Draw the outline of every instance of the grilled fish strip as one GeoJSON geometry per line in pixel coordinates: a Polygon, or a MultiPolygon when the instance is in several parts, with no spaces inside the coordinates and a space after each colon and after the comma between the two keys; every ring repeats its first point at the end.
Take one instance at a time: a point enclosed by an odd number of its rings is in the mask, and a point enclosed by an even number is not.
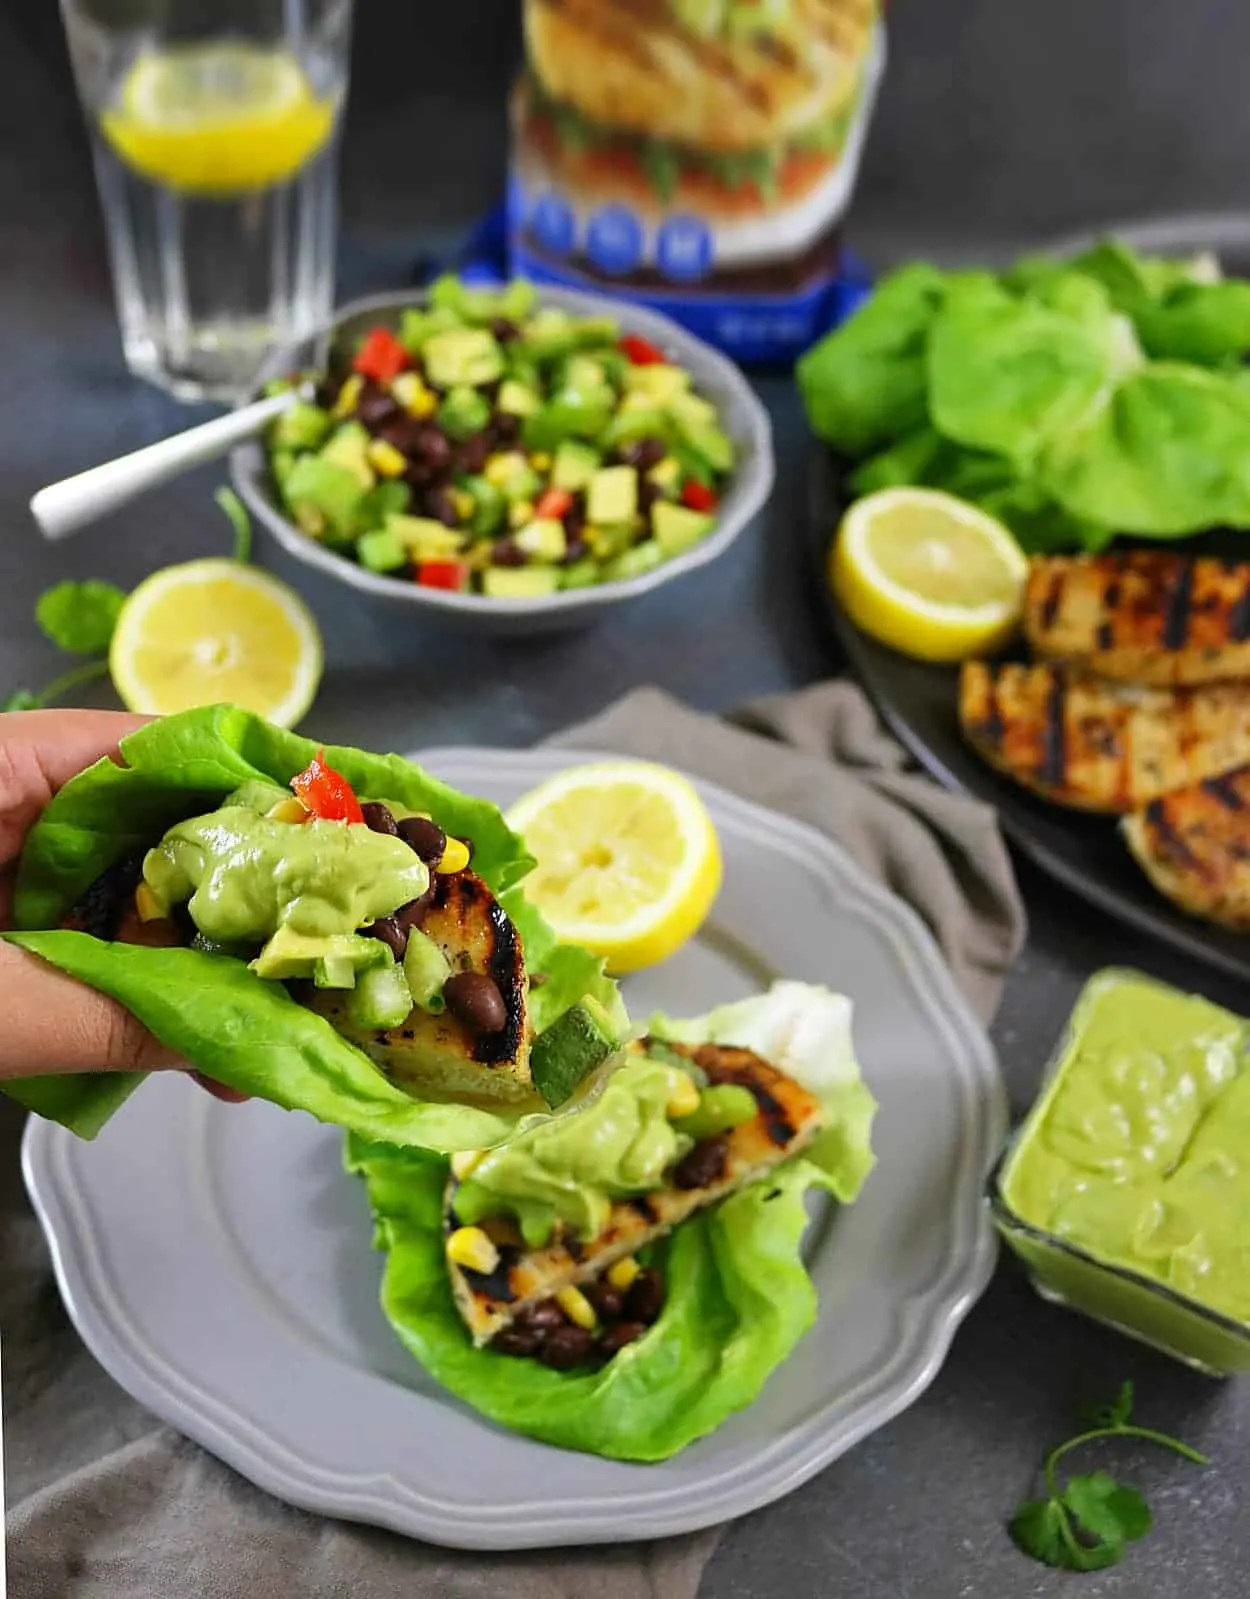
{"type": "Polygon", "coordinates": [[[1124,820],[1122,827],[1129,849],[1156,888],[1186,912],[1240,931],[1250,931],[1250,768],[1247,764],[1156,800],[1124,820]]]}
{"type": "Polygon", "coordinates": [[[1039,558],[1032,561],[1025,594],[1024,629],[1031,647],[1043,657],[1074,662],[1092,674],[1108,679],[1158,685],[1193,685],[1219,680],[1250,678],[1250,562],[1234,563],[1158,551],[1136,551],[1125,554],[1039,558]]]}
{"type": "Polygon", "coordinates": [[[1053,802],[1089,811],[1120,814],[1141,808],[1161,796],[1250,761],[1250,688],[1237,682],[1190,688],[1138,688],[1099,681],[1049,665],[994,664],[965,662],[960,680],[959,717],[966,738],[986,761],[1027,788],[1053,802]]]}
{"type": "MultiPolygon", "coordinates": [[[[717,1161],[718,1175],[697,1187],[679,1187],[674,1184],[613,1203],[605,1228],[593,1240],[558,1235],[545,1247],[526,1250],[510,1224],[482,1223],[496,1240],[500,1264],[488,1275],[447,1262],[456,1304],[476,1344],[485,1344],[524,1311],[568,1287],[595,1279],[613,1263],[665,1234],[689,1216],[754,1181],[813,1140],[824,1124],[823,1108],[813,1094],[750,1051],[714,1045],[668,1045],[699,1065],[713,1082],[741,1084],[753,1094],[760,1109],[756,1117],[723,1136],[723,1157],[717,1161]]],[[[457,1182],[449,1182],[445,1205],[445,1226],[448,1234],[459,1225],[454,1208],[457,1182]]],[[[641,1053],[643,1046],[635,1042],[629,1048],[641,1053]]]]}

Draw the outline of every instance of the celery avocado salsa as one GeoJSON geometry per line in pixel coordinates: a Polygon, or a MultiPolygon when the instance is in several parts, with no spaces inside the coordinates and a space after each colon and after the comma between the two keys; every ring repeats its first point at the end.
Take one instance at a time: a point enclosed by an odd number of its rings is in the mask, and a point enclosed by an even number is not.
{"type": "Polygon", "coordinates": [[[537,306],[533,285],[518,280],[501,289],[471,288],[448,276],[431,286],[426,306],[404,311],[397,333],[382,325],[366,333],[345,368],[329,372],[315,404],[298,404],[275,423],[269,438],[269,465],[282,502],[295,523],[311,537],[376,572],[430,586],[503,598],[531,597],[640,575],[698,543],[715,527],[717,504],[736,457],[713,404],[693,390],[689,373],[641,336],[622,334],[615,321],[537,306]]]}

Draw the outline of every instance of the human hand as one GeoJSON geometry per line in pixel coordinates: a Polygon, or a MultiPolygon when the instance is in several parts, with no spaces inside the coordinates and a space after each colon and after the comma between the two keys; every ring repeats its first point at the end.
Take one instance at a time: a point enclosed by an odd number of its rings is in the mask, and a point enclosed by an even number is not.
{"type": "MultiPolygon", "coordinates": [[[[142,1026],[138,1019],[111,998],[72,979],[28,953],[0,939],[0,1080],[54,1073],[177,1068],[184,1065],[142,1026]]],[[[105,754],[116,757],[119,740],[142,725],[147,719],[123,713],[61,710],[0,714],[0,928],[9,928],[16,867],[27,834],[57,790],[73,776],[105,754]]],[[[222,1099],[237,1100],[246,1097],[193,1073],[206,1089],[222,1099]]]]}

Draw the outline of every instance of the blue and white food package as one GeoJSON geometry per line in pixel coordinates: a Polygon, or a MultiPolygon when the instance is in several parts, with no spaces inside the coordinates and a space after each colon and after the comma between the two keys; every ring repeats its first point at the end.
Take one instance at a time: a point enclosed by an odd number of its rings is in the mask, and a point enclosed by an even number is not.
{"type": "Polygon", "coordinates": [[[742,362],[792,360],[834,321],[842,219],[849,204],[886,54],[878,0],[523,0],[526,52],[513,98],[508,220],[509,268],[536,281],[599,289],[655,307],[742,362]]]}

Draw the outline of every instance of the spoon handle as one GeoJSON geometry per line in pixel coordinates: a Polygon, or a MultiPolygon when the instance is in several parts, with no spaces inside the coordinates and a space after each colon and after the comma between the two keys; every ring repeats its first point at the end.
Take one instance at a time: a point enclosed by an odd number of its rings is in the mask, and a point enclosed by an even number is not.
{"type": "Polygon", "coordinates": [[[30,501],[30,510],[47,540],[66,539],[84,526],[186,470],[216,458],[250,438],[306,395],[303,389],[292,389],[260,400],[138,450],[44,487],[30,501]]]}

